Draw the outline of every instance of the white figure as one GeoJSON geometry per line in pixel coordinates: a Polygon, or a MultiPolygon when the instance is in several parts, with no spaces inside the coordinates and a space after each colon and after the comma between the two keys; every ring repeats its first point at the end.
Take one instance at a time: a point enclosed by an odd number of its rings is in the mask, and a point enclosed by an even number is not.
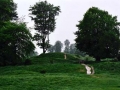
{"type": "Polygon", "coordinates": [[[64,59],[66,59],[67,58],[65,53],[64,55],[64,59]]]}
{"type": "Polygon", "coordinates": [[[87,74],[90,75],[91,73],[91,67],[90,67],[86,65],[85,64],[86,71],[87,69],[87,74]]]}

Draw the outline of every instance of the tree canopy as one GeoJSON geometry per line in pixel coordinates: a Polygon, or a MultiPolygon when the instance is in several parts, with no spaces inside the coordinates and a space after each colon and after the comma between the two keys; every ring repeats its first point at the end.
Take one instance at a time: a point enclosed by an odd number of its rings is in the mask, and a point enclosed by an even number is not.
{"type": "Polygon", "coordinates": [[[78,32],[77,30],[75,34],[76,36],[76,40],[75,38],[76,43],[76,47],[81,51],[83,51],[90,55],[95,57],[97,61],[100,61],[101,58],[103,58],[116,57],[118,53],[118,51],[120,47],[120,42],[119,38],[120,32],[119,34],[120,27],[119,29],[120,24],[117,20],[117,16],[113,16],[108,13],[107,11],[101,10],[96,7],[91,7],[93,8],[89,8],[87,12],[85,14],[83,20],[79,21],[79,24],[77,25],[78,29],[78,32]]]}
{"type": "Polygon", "coordinates": [[[16,10],[17,9],[17,5],[12,1],[14,0],[0,0],[0,22],[8,21],[12,20],[16,20],[18,18],[16,10]]]}
{"type": "Polygon", "coordinates": [[[31,11],[30,16],[33,21],[34,19],[36,34],[34,36],[34,40],[37,41],[37,45],[41,48],[43,49],[43,53],[45,53],[49,47],[49,34],[54,31],[56,23],[55,20],[55,16],[58,15],[59,15],[60,10],[59,6],[54,6],[54,5],[49,3],[46,1],[42,1],[38,2],[33,6],[30,7],[29,11],[31,11]]]}
{"type": "Polygon", "coordinates": [[[20,24],[9,22],[5,22],[3,27],[1,28],[0,29],[0,49],[1,47],[0,52],[1,52],[0,55],[0,63],[4,65],[10,64],[11,65],[17,64],[17,63],[21,62],[20,60],[24,59],[26,57],[30,54],[30,52],[34,50],[35,46],[34,48],[34,45],[31,40],[32,40],[32,36],[28,29],[27,28],[25,24],[26,23],[18,23],[20,24]]]}

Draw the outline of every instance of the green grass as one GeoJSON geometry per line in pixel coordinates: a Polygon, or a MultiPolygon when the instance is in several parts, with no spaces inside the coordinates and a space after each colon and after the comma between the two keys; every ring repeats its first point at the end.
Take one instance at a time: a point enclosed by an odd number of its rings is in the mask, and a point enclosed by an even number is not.
{"type": "Polygon", "coordinates": [[[90,64],[95,67],[95,68],[96,73],[109,73],[120,74],[120,62],[111,62],[107,61],[109,62],[105,62],[95,63],[90,64]]]}
{"type": "Polygon", "coordinates": [[[94,63],[88,64],[94,66],[95,72],[95,74],[93,75],[86,75],[86,71],[83,65],[77,64],[73,64],[75,63],[73,62],[78,60],[75,55],[71,55],[67,54],[67,60],[64,60],[63,55],[65,54],[61,53],[56,53],[58,54],[53,53],[51,54],[42,55],[35,57],[31,58],[33,64],[32,65],[22,66],[12,66],[0,67],[0,90],[120,90],[120,62],[106,62],[94,63]],[[46,61],[50,59],[54,59],[54,63],[52,64],[48,61],[46,61]]]}
{"type": "Polygon", "coordinates": [[[25,78],[24,75],[13,75],[7,76],[9,75],[1,76],[0,79],[3,81],[1,82],[0,83],[0,90],[118,90],[120,89],[119,86],[120,86],[119,81],[118,79],[110,79],[112,78],[108,75],[103,75],[99,76],[99,75],[94,76],[80,75],[72,75],[61,73],[63,74],[47,74],[43,75],[39,74],[28,74],[25,78]]]}
{"type": "Polygon", "coordinates": [[[64,53],[45,53],[47,54],[42,54],[38,56],[36,56],[32,58],[29,59],[31,60],[33,64],[47,64],[52,62],[53,63],[78,63],[79,62],[79,58],[75,55],[67,54],[66,53],[67,59],[64,59],[64,53]]]}

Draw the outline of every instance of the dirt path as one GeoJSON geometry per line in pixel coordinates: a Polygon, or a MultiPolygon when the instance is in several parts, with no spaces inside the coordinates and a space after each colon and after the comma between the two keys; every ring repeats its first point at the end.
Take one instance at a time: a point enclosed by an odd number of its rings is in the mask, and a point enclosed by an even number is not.
{"type": "Polygon", "coordinates": [[[85,65],[87,64],[81,64],[85,66],[86,70],[88,75],[91,75],[95,73],[94,68],[91,66],[85,65]]]}

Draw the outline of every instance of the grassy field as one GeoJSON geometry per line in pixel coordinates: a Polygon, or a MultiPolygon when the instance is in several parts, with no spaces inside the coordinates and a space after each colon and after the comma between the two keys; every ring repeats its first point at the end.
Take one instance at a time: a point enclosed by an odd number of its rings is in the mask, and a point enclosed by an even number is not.
{"type": "Polygon", "coordinates": [[[50,55],[46,55],[47,57],[43,56],[39,56],[32,58],[31,59],[33,63],[35,64],[23,66],[25,65],[19,66],[12,66],[0,67],[0,90],[120,90],[120,62],[108,62],[94,63],[88,64],[94,66],[95,72],[95,74],[93,75],[86,75],[86,71],[83,65],[73,63],[77,61],[77,58],[74,56],[68,55],[69,58],[67,60],[69,61],[63,61],[61,60],[65,60],[61,57],[58,59],[59,56],[50,56],[51,54],[50,55]],[[47,56],[52,57],[52,60],[58,60],[51,64],[48,60],[47,56]],[[45,59],[46,57],[47,59],[46,61],[45,59]],[[37,57],[37,61],[36,59],[37,57]],[[34,61],[35,59],[35,63],[34,61]]]}

